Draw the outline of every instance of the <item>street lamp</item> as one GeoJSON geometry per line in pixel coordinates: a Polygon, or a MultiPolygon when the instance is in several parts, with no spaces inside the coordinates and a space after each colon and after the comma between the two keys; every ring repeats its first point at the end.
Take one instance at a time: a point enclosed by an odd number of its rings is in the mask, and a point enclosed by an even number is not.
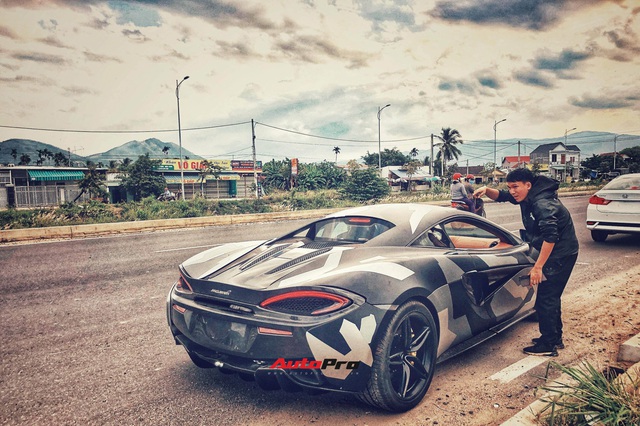
{"type": "Polygon", "coordinates": [[[494,127],[493,125],[494,133],[494,168],[497,168],[497,125],[502,122],[506,121],[506,118],[499,121],[494,121],[494,127]]]}
{"type": "Polygon", "coordinates": [[[189,76],[185,76],[181,81],[176,80],[176,87],[177,109],[178,126],[179,136],[179,150],[180,164],[181,186],[181,197],[183,201],[185,198],[184,177],[182,147],[181,134],[180,108],[179,91],[179,87],[185,80],[189,78],[189,76]]]}
{"type": "Polygon", "coordinates": [[[565,146],[566,148],[567,140],[567,136],[568,132],[578,129],[574,127],[575,128],[565,130],[565,134],[564,139],[565,146]]]}
{"type": "Polygon", "coordinates": [[[379,172],[382,177],[381,157],[381,133],[380,129],[381,111],[386,108],[390,106],[390,104],[388,104],[381,108],[378,108],[377,116],[378,120],[378,128],[379,156],[379,172]]]}
{"type": "MultiPolygon", "coordinates": [[[[568,132],[578,129],[575,126],[574,128],[565,130],[564,140],[565,150],[567,150],[567,136],[568,132]]],[[[565,152],[564,172],[564,179],[566,182],[567,174],[567,156],[565,152]]]]}
{"type": "Polygon", "coordinates": [[[495,183],[496,175],[495,171],[497,168],[497,125],[502,122],[506,121],[506,118],[499,121],[494,121],[494,127],[493,125],[494,133],[494,169],[492,175],[494,181],[495,183]]]}

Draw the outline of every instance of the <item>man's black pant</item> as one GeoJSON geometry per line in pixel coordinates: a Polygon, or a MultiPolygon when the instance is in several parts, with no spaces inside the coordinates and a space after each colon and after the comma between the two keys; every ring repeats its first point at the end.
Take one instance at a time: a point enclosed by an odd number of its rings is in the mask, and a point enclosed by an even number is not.
{"type": "Polygon", "coordinates": [[[562,338],[563,326],[561,316],[561,297],[565,288],[577,259],[578,254],[574,254],[560,259],[549,259],[543,268],[543,272],[547,280],[541,282],[538,286],[537,296],[535,304],[535,309],[537,313],[539,324],[539,328],[541,336],[540,341],[547,345],[556,345],[562,338]]]}

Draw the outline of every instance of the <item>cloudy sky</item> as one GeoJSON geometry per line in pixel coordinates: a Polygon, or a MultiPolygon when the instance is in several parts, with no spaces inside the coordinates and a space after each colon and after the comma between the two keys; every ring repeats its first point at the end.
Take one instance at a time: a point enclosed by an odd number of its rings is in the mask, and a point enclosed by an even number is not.
{"type": "Polygon", "coordinates": [[[458,130],[466,142],[461,150],[474,165],[493,161],[494,122],[507,119],[497,125],[497,139],[553,138],[588,130],[640,135],[640,0],[138,0],[0,0],[0,141],[12,138],[34,139],[85,155],[102,152],[131,140],[157,139],[178,143],[176,83],[187,75],[179,90],[183,148],[208,158],[251,159],[251,119],[255,120],[256,154],[261,161],[298,157],[302,162],[335,161],[334,147],[340,147],[339,164],[378,150],[378,123],[383,149],[396,147],[407,154],[415,146],[422,156],[429,153],[430,135],[448,126],[458,130]],[[382,112],[378,122],[378,109],[389,104],[382,112]]]}

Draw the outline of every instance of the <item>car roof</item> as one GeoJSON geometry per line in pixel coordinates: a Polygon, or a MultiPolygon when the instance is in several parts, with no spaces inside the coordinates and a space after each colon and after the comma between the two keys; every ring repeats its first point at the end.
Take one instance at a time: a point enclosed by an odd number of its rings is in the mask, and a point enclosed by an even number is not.
{"type": "Polygon", "coordinates": [[[492,227],[508,232],[497,225],[479,216],[449,207],[412,203],[399,203],[395,204],[379,204],[352,208],[331,214],[326,218],[336,218],[352,216],[359,216],[370,217],[384,220],[394,224],[394,227],[366,243],[368,245],[382,246],[387,245],[406,245],[428,228],[444,220],[456,217],[463,217],[482,222],[492,227]]]}

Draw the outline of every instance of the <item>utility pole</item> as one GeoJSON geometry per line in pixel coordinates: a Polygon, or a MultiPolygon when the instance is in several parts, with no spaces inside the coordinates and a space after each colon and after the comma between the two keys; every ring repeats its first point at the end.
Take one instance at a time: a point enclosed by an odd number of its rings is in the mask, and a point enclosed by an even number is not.
{"type": "Polygon", "coordinates": [[[433,144],[434,139],[434,135],[432,133],[431,136],[431,144],[430,163],[430,172],[432,176],[434,175],[433,166],[434,162],[433,160],[434,148],[434,142],[433,144]]]}
{"type": "Polygon", "coordinates": [[[179,90],[180,86],[190,76],[186,76],[180,81],[176,80],[176,87],[175,92],[177,103],[177,117],[178,125],[179,147],[180,166],[181,188],[181,199],[185,201],[184,173],[182,144],[181,133],[180,106],[179,90]]]}
{"type": "Polygon", "coordinates": [[[380,176],[382,177],[381,155],[381,123],[380,125],[381,119],[381,114],[382,110],[390,106],[390,104],[388,104],[383,107],[378,107],[377,115],[378,123],[378,142],[379,148],[378,163],[380,176]]]}
{"type": "Polygon", "coordinates": [[[614,171],[616,167],[617,151],[617,135],[615,135],[614,138],[614,149],[613,166],[614,171]]]}
{"type": "Polygon", "coordinates": [[[258,186],[258,182],[256,168],[256,157],[255,138],[256,140],[255,131],[255,124],[253,119],[251,119],[252,135],[252,147],[253,163],[254,185],[256,189],[256,198],[259,199],[260,197],[260,192],[258,186]]]}

